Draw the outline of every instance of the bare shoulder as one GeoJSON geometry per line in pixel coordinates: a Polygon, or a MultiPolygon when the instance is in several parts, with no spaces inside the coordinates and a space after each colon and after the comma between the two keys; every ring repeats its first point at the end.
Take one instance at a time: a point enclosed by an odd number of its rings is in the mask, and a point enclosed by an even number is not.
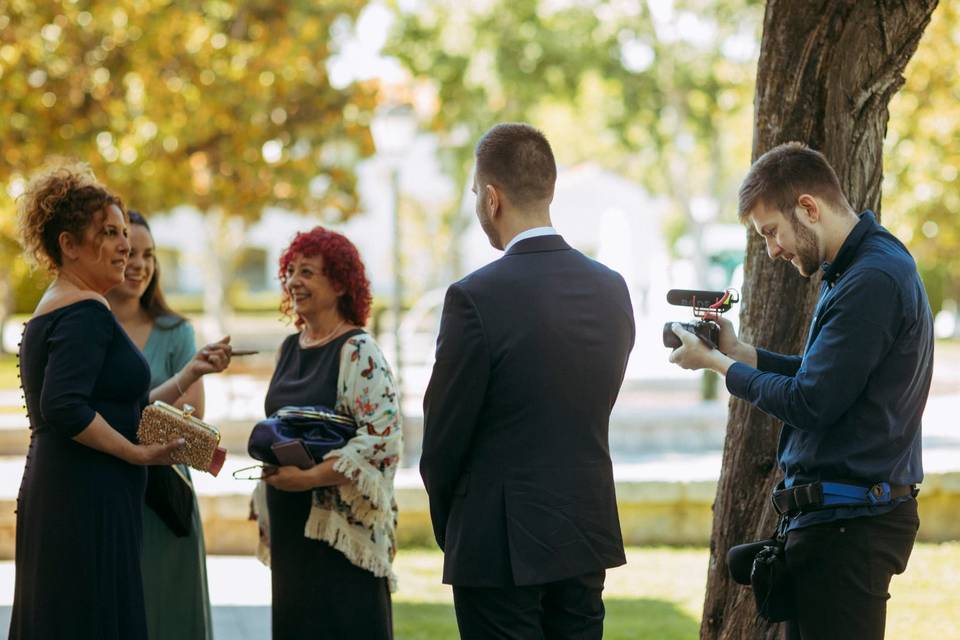
{"type": "Polygon", "coordinates": [[[109,304],[104,296],[93,291],[72,291],[66,292],[52,291],[48,291],[43,295],[32,317],[37,317],[80,302],[88,300],[95,301],[103,305],[106,309],[110,309],[109,304]]]}

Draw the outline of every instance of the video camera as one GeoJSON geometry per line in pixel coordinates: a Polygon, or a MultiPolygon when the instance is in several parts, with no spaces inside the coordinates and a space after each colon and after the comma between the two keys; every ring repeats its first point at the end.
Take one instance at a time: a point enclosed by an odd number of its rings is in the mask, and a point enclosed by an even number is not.
{"type": "MultiPolygon", "coordinates": [[[[686,323],[679,323],[683,328],[699,337],[705,344],[714,349],[718,347],[720,335],[720,326],[714,321],[722,314],[729,310],[733,303],[739,302],[739,293],[732,288],[725,291],[708,291],[672,289],[667,292],[667,302],[672,305],[692,307],[694,315],[698,320],[686,323]]],[[[673,322],[667,322],[663,329],[663,346],[673,349],[682,346],[682,342],[672,329],[673,322]]]]}

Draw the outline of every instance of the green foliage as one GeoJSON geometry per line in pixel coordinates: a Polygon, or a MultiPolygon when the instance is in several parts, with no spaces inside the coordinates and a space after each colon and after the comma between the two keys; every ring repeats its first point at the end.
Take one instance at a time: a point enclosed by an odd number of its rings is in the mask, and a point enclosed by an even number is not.
{"type": "MultiPolygon", "coordinates": [[[[0,389],[5,390],[18,389],[20,385],[18,363],[17,355],[0,353],[0,389]]],[[[0,407],[0,411],[5,413],[12,409],[14,411],[19,413],[22,408],[18,405],[11,407],[0,407]]]]}
{"type": "Polygon", "coordinates": [[[955,62],[960,56],[960,6],[952,2],[941,2],[935,11],[916,52],[905,71],[906,84],[891,102],[889,128],[885,142],[884,223],[906,242],[917,260],[935,311],[940,310],[944,299],[960,300],[960,151],[960,68],[955,62]]]}
{"type": "Polygon", "coordinates": [[[240,280],[234,280],[228,289],[227,296],[230,308],[237,312],[244,313],[261,313],[268,312],[279,313],[281,294],[275,291],[251,291],[247,286],[247,282],[240,280]]]}
{"type": "MultiPolygon", "coordinates": [[[[748,53],[758,51],[762,4],[745,0],[676,0],[673,23],[654,18],[650,3],[615,3],[602,0],[496,0],[466,4],[452,0],[423,0],[413,13],[401,14],[388,50],[432,92],[431,126],[441,137],[447,167],[460,185],[465,185],[472,163],[473,144],[487,128],[497,121],[526,120],[542,128],[551,140],[560,162],[569,165],[590,159],[639,182],[655,193],[668,195],[675,205],[663,231],[671,245],[695,223],[690,202],[701,196],[719,202],[721,219],[734,220],[736,189],[748,165],[752,135],[752,100],[756,61],[748,53]]],[[[960,300],[960,124],[960,67],[946,62],[960,58],[960,6],[941,2],[906,72],[906,84],[893,100],[885,148],[884,223],[905,240],[916,257],[936,311],[945,299],[960,300]]],[[[447,223],[455,234],[460,204],[457,200],[447,213],[447,223]]],[[[442,230],[437,247],[446,247],[442,230]]]]}
{"type": "Polygon", "coordinates": [[[576,2],[537,0],[499,0],[466,4],[452,0],[426,0],[413,13],[401,15],[388,51],[435,92],[431,125],[446,145],[448,168],[460,184],[465,183],[471,165],[473,144],[495,122],[518,120],[531,121],[548,135],[560,162],[568,165],[590,160],[643,183],[649,190],[671,196],[684,225],[692,221],[690,202],[699,195],[729,205],[750,154],[752,92],[761,10],[758,2],[690,0],[675,2],[671,19],[656,21],[647,3],[615,3],[599,0],[576,2]]]}
{"type": "Polygon", "coordinates": [[[354,86],[341,91],[330,86],[325,66],[331,47],[331,27],[356,15],[365,3],[361,0],[258,2],[142,0],[95,0],[88,2],[20,2],[0,2],[0,92],[5,97],[0,105],[0,182],[24,176],[51,154],[67,154],[90,162],[98,174],[140,209],[154,211],[189,202],[203,211],[216,206],[234,214],[257,218],[263,206],[273,204],[297,210],[333,208],[347,214],[356,208],[352,162],[373,150],[367,123],[376,98],[370,88],[354,86]],[[327,178],[311,186],[311,181],[319,175],[327,178]]]}
{"type": "Polygon", "coordinates": [[[97,175],[134,207],[148,214],[184,204],[254,220],[267,205],[321,213],[330,218],[347,217],[358,207],[353,165],[374,150],[368,123],[377,98],[374,86],[331,87],[325,65],[337,39],[366,4],[366,0],[203,1],[165,0],[0,0],[0,186],[0,235],[12,238],[13,198],[22,190],[25,179],[52,155],[65,155],[89,162],[97,175]]]}
{"type": "Polygon", "coordinates": [[[21,259],[12,262],[8,276],[12,291],[12,313],[28,314],[33,312],[50,281],[50,276],[45,270],[33,268],[21,259]]]}

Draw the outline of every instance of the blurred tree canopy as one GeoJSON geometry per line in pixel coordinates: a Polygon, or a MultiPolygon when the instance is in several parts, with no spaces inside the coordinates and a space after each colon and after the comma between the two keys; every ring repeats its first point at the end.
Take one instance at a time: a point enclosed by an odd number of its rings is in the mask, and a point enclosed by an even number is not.
{"type": "Polygon", "coordinates": [[[960,301],[960,159],[960,66],[956,62],[960,57],[960,7],[954,2],[940,2],[914,56],[905,71],[906,84],[891,102],[889,128],[885,142],[884,224],[908,245],[918,262],[934,312],[940,311],[946,300],[960,301]]]}
{"type": "MultiPolygon", "coordinates": [[[[255,220],[265,205],[319,212],[329,219],[351,215],[358,207],[353,165],[373,151],[368,125],[377,97],[373,85],[330,86],[325,62],[368,0],[240,0],[113,0],[0,0],[0,269],[22,287],[31,287],[25,266],[14,260],[13,202],[29,175],[52,153],[83,159],[132,206],[149,213],[185,203],[219,215],[255,220]]],[[[562,164],[591,160],[643,184],[651,193],[668,195],[675,206],[669,237],[697,231],[705,219],[733,219],[735,191],[750,156],[753,86],[762,14],[760,0],[675,0],[669,3],[616,0],[424,0],[397,4],[398,18],[388,49],[413,75],[414,93],[441,142],[444,163],[464,193],[477,137],[496,121],[533,121],[549,135],[562,164]]],[[[938,311],[944,299],[960,300],[959,152],[960,122],[958,66],[948,62],[960,58],[960,7],[942,2],[906,74],[907,84],[893,101],[885,155],[885,222],[912,248],[938,311]]],[[[465,224],[459,201],[450,204],[431,250],[456,262],[454,237],[465,224]]]]}
{"type": "MultiPolygon", "coordinates": [[[[401,13],[388,50],[435,94],[431,125],[444,143],[447,168],[461,186],[470,176],[473,146],[481,133],[498,121],[523,120],[535,123],[550,137],[559,161],[568,164],[591,160],[640,182],[653,193],[667,194],[675,206],[676,226],[668,233],[697,232],[700,224],[719,215],[717,202],[730,201],[749,154],[752,128],[751,107],[762,4],[752,0],[678,0],[672,4],[594,0],[498,0],[466,4],[451,0],[424,0],[410,13],[401,13]],[[743,163],[729,163],[730,158],[743,158],[743,163]]],[[[459,201],[447,213],[453,222],[459,214],[459,201]]]]}
{"type": "MultiPolygon", "coordinates": [[[[614,0],[495,0],[466,4],[451,0],[421,0],[408,12],[401,11],[387,52],[400,60],[431,99],[430,126],[440,137],[448,171],[462,187],[470,176],[474,143],[486,129],[498,121],[523,120],[537,124],[552,141],[559,161],[568,164],[591,160],[641,183],[652,193],[668,195],[674,205],[673,222],[666,232],[672,241],[684,233],[696,234],[705,219],[734,220],[736,189],[749,164],[752,129],[752,106],[763,2],[747,0],[676,0],[672,2],[630,2],[614,0]]],[[[884,222],[907,243],[917,259],[936,312],[945,298],[960,301],[960,100],[960,37],[960,6],[942,2],[906,72],[906,84],[893,100],[885,153],[884,222]]],[[[459,200],[445,213],[450,230],[433,246],[442,255],[455,254],[452,239],[464,224],[459,200]]]]}
{"type": "Polygon", "coordinates": [[[320,213],[330,220],[347,216],[358,210],[353,164],[374,151],[368,125],[377,97],[373,85],[330,86],[326,64],[339,35],[344,36],[367,0],[247,0],[240,2],[221,0],[0,0],[0,186],[0,230],[9,266],[14,201],[28,178],[53,153],[88,161],[100,179],[121,195],[127,204],[148,214],[182,204],[254,221],[266,205],[320,213]]]}

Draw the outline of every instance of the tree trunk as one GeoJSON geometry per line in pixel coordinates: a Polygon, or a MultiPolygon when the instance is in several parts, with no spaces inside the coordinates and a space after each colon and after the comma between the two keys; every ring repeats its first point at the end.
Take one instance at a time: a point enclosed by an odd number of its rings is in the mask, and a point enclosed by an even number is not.
{"type": "MultiPolygon", "coordinates": [[[[871,209],[879,214],[882,171],[882,145],[887,126],[889,101],[903,83],[902,71],[914,52],[938,0],[769,0],[766,8],[756,87],[753,159],[779,143],[799,140],[824,153],[838,174],[843,189],[855,210],[871,209]]],[[[707,589],[701,628],[701,639],[780,638],[779,626],[758,622],[750,590],[730,581],[724,556],[732,545],[771,536],[776,520],[768,495],[781,474],[776,464],[776,446],[780,423],[739,399],[731,399],[722,467],[715,504],[707,589]]],[[[821,279],[803,280],[789,263],[768,259],[763,240],[749,228],[741,322],[743,340],[781,353],[801,353],[821,279]]]]}
{"type": "Polygon", "coordinates": [[[228,216],[222,208],[212,208],[204,213],[203,221],[207,240],[207,249],[203,257],[204,270],[203,293],[203,319],[201,323],[202,339],[218,340],[228,333],[226,314],[229,305],[226,295],[232,275],[231,268],[238,251],[244,241],[244,223],[241,218],[228,216]]]}

